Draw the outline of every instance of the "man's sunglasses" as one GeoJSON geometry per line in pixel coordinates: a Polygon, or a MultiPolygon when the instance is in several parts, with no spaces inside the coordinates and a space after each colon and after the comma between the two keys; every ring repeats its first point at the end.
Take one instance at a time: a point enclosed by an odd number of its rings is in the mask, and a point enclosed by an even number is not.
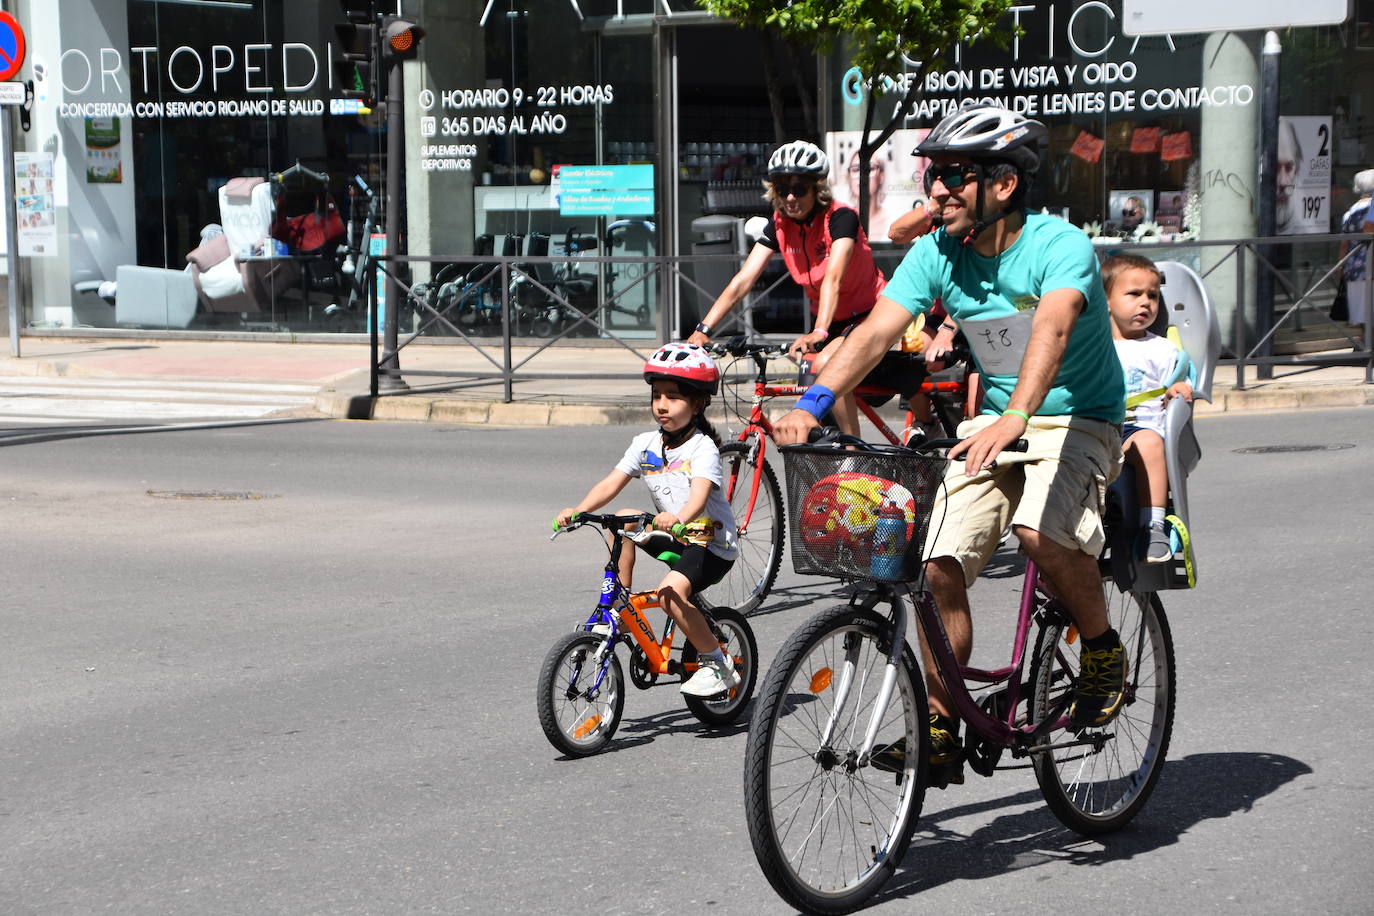
{"type": "Polygon", "coordinates": [[[929,194],[935,181],[939,180],[947,190],[955,191],[962,187],[968,180],[974,178],[977,173],[973,166],[968,164],[952,164],[941,166],[933,165],[927,168],[923,176],[925,191],[929,194]]]}
{"type": "Polygon", "coordinates": [[[779,198],[784,199],[790,196],[795,197],[799,199],[804,197],[812,191],[815,187],[815,183],[801,182],[794,182],[786,184],[775,182],[773,187],[779,198]]]}

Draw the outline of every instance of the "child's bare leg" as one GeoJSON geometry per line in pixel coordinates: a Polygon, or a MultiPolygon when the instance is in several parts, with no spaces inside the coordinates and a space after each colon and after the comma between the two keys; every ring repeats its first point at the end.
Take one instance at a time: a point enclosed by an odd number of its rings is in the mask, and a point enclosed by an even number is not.
{"type": "MultiPolygon", "coordinates": [[[[621,583],[628,590],[632,590],[633,574],[637,551],[636,546],[632,543],[626,543],[622,549],[619,560],[618,571],[621,583]]],[[[622,509],[617,511],[616,515],[636,515],[641,514],[640,510],[634,509],[622,509]]],[[[613,539],[620,536],[612,532],[607,532],[608,544],[613,545],[613,539]]],[[[635,530],[630,527],[626,530],[635,530]]]]}
{"type": "Polygon", "coordinates": [[[1151,430],[1138,430],[1127,439],[1123,447],[1125,458],[1136,470],[1137,497],[1142,507],[1165,507],[1167,502],[1167,467],[1163,438],[1151,430]]]}
{"type": "Polygon", "coordinates": [[[662,607],[675,622],[688,640],[699,653],[709,653],[720,647],[701,611],[689,600],[692,592],[690,584],[685,576],[678,572],[670,571],[659,584],[658,595],[662,607]]]}
{"type": "Polygon", "coordinates": [[[1139,525],[1148,532],[1143,548],[1145,560],[1150,563],[1166,563],[1173,553],[1166,522],[1167,484],[1167,466],[1163,438],[1151,430],[1138,430],[1127,439],[1123,448],[1126,459],[1136,470],[1136,486],[1139,505],[1139,525]]]}

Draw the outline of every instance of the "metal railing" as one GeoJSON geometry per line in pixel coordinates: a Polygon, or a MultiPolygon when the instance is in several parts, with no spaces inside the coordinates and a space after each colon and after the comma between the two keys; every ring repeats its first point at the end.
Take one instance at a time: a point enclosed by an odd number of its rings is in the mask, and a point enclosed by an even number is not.
{"type": "MultiPolygon", "coordinates": [[[[512,402],[516,381],[567,377],[564,373],[538,372],[530,365],[549,348],[583,334],[643,357],[683,328],[681,296],[662,294],[668,283],[710,302],[720,291],[705,288],[694,274],[697,264],[725,267],[716,276],[732,276],[744,258],[733,254],[620,257],[563,254],[546,256],[459,256],[381,255],[369,261],[366,278],[371,346],[370,388],[372,397],[502,384],[504,402],[512,402]],[[403,350],[438,330],[480,354],[485,364],[473,371],[406,370],[406,376],[443,377],[445,381],[393,391],[381,390],[381,378],[403,350]],[[382,352],[378,323],[377,271],[395,278],[415,319],[414,329],[398,340],[394,352],[382,352]],[[640,276],[605,297],[598,294],[593,308],[584,311],[567,289],[575,267],[593,267],[597,273],[578,278],[597,280],[608,265],[640,265],[640,276]],[[622,303],[629,292],[657,288],[657,320],[631,336],[612,324],[613,315],[630,311],[622,303]],[[431,283],[407,283],[397,265],[421,264],[470,266],[463,277],[443,289],[431,283]],[[481,310],[488,334],[478,334],[472,310],[481,310]],[[515,358],[516,342],[532,351],[515,358]]],[[[1327,315],[1327,293],[1333,293],[1346,262],[1361,245],[1374,268],[1374,237],[1360,233],[1147,244],[1116,239],[1098,248],[1101,255],[1129,249],[1158,260],[1194,261],[1215,299],[1228,269],[1233,272],[1235,305],[1231,340],[1222,342],[1232,353],[1220,365],[1235,364],[1237,389],[1246,387],[1246,367],[1364,365],[1366,383],[1374,383],[1374,321],[1367,317],[1360,336],[1327,315]],[[1318,268],[1304,267],[1309,276],[1300,284],[1281,267],[1276,252],[1301,246],[1347,243],[1346,256],[1318,259],[1318,268]],[[1281,329],[1310,331],[1329,327],[1334,345],[1318,353],[1274,354],[1272,344],[1281,329]],[[1252,271],[1274,277],[1277,304],[1260,311],[1252,271]],[[1199,264],[1207,250],[1209,264],[1199,264]]],[[[789,280],[785,273],[751,293],[717,333],[732,330],[757,338],[753,315],[789,280]]],[[[880,263],[889,274],[904,251],[877,251],[880,263]]],[[[791,334],[810,327],[810,311],[799,304],[791,334]]],[[[633,379],[638,375],[579,373],[587,379],[633,379]]],[[[1370,317],[1372,284],[1366,284],[1364,314],[1370,317]]]]}
{"type": "Polygon", "coordinates": [[[1328,316],[1329,298],[1333,300],[1346,264],[1362,246],[1366,252],[1366,263],[1374,267],[1374,235],[1355,233],[1159,243],[1109,243],[1105,251],[1130,250],[1158,260],[1179,259],[1179,253],[1211,251],[1209,262],[1199,272],[1215,298],[1226,267],[1232,269],[1235,303],[1230,340],[1223,338],[1223,347],[1230,350],[1231,358],[1221,360],[1221,365],[1234,365],[1237,390],[1245,390],[1247,367],[1260,367],[1261,376],[1272,366],[1365,366],[1365,383],[1374,383],[1374,321],[1369,318],[1374,289],[1365,285],[1363,308],[1366,319],[1358,335],[1343,322],[1328,316]],[[1279,252],[1287,251],[1289,264],[1297,263],[1296,252],[1300,247],[1343,244],[1347,246],[1346,254],[1321,261],[1316,268],[1305,263],[1301,270],[1309,275],[1302,283],[1280,265],[1279,252]],[[1329,346],[1320,352],[1275,354],[1273,345],[1281,330],[1297,332],[1327,329],[1329,346]],[[1273,300],[1260,305],[1264,276],[1272,281],[1273,300]]]}

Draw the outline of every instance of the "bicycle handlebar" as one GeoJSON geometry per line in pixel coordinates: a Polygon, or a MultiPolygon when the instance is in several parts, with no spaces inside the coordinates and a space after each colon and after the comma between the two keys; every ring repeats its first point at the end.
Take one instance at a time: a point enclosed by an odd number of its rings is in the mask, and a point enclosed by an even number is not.
{"type": "Polygon", "coordinates": [[[727,355],[739,357],[758,355],[771,356],[775,355],[782,356],[787,353],[787,344],[754,344],[748,343],[742,334],[723,341],[708,344],[705,349],[714,356],[722,356],[727,355]]]}
{"type": "MultiPolygon", "coordinates": [[[[651,526],[655,515],[642,512],[628,515],[612,514],[576,513],[567,528],[560,527],[556,518],[552,522],[553,535],[550,539],[556,538],[558,534],[589,524],[594,524],[611,531],[622,532],[632,525],[647,527],[651,526]]],[[[679,539],[687,526],[680,522],[671,527],[668,532],[679,539]]]]}
{"type": "MultiPolygon", "coordinates": [[[[836,427],[830,426],[811,428],[808,433],[808,444],[819,444],[851,445],[864,450],[871,450],[874,445],[858,437],[844,433],[836,427]]],[[[943,438],[926,440],[906,447],[909,451],[930,452],[949,449],[963,442],[961,438],[943,438]]],[[[1021,438],[1007,445],[1002,451],[1023,453],[1028,451],[1027,439],[1021,438]]]]}

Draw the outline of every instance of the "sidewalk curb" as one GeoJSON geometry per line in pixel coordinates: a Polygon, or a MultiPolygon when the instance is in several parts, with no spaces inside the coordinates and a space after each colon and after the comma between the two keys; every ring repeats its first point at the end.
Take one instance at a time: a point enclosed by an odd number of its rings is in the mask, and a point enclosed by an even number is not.
{"type": "MultiPolygon", "coordinates": [[[[337,419],[369,419],[382,421],[530,427],[621,425],[652,425],[653,417],[649,407],[581,403],[570,401],[529,401],[506,403],[501,401],[428,395],[393,395],[378,398],[374,405],[368,393],[352,394],[335,390],[322,390],[316,399],[316,411],[337,419]]],[[[1374,406],[1374,386],[1360,385],[1297,389],[1258,389],[1218,392],[1213,403],[1197,402],[1197,416],[1202,417],[1250,411],[1277,411],[1374,406]]]]}

